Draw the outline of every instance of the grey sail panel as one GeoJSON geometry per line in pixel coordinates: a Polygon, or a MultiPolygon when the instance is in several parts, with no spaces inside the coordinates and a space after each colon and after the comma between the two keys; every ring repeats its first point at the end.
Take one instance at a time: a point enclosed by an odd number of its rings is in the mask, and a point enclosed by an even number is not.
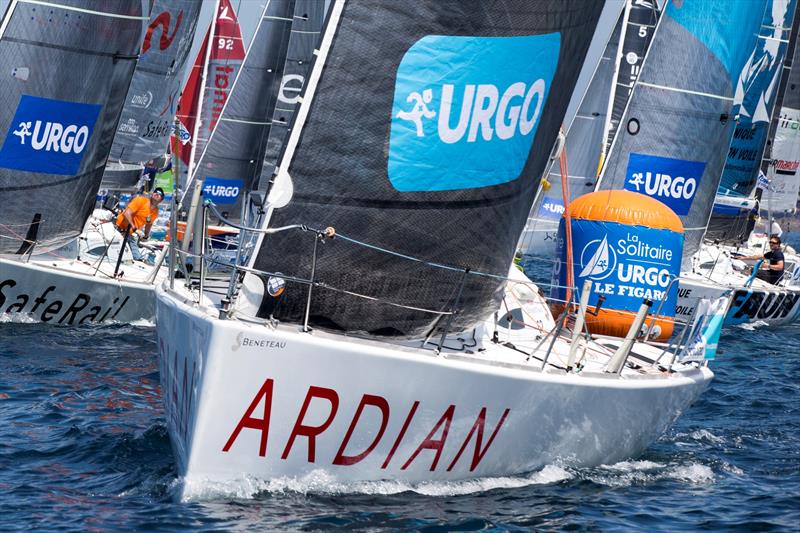
{"type": "Polygon", "coordinates": [[[3,207],[0,217],[0,253],[15,253],[26,250],[23,239],[35,239],[38,251],[61,245],[79,234],[93,206],[127,89],[133,72],[145,21],[141,2],[118,2],[114,0],[64,0],[43,5],[19,1],[7,15],[7,25],[0,41],[0,144],[0,201],[3,207]]]}
{"type": "Polygon", "coordinates": [[[318,0],[296,0],[293,16],[293,25],[287,55],[271,125],[264,152],[261,178],[255,187],[266,191],[289,132],[289,126],[300,101],[300,96],[314,56],[314,50],[318,47],[326,12],[326,4],[318,0]]]}
{"type": "Polygon", "coordinates": [[[636,81],[640,73],[644,59],[653,37],[660,13],[656,0],[627,0],[630,4],[629,15],[622,48],[614,95],[609,132],[606,141],[607,149],[611,144],[636,81]]]}
{"type": "Polygon", "coordinates": [[[180,88],[187,58],[191,48],[202,3],[198,0],[156,0],[151,11],[151,17],[142,45],[141,52],[125,102],[111,151],[111,160],[135,163],[142,163],[165,153],[180,93],[180,88]]]}
{"type": "Polygon", "coordinates": [[[267,5],[216,127],[212,133],[196,168],[196,178],[204,180],[204,196],[212,199],[230,219],[239,220],[241,206],[246,194],[260,175],[266,142],[270,133],[271,123],[280,86],[293,22],[294,0],[271,0],[267,5]]]}
{"type": "Polygon", "coordinates": [[[699,249],[709,218],[733,127],[734,89],[742,67],[754,46],[755,36],[763,14],[764,2],[739,2],[731,4],[719,0],[702,2],[686,0],[679,5],[670,2],[663,14],[604,168],[600,189],[625,189],[649,195],[665,203],[679,215],[685,229],[683,269],[690,268],[689,258],[699,249]]]}
{"type": "MultiPolygon", "coordinates": [[[[574,119],[567,132],[565,144],[567,158],[569,201],[594,189],[604,146],[604,132],[613,82],[616,58],[620,39],[624,15],[621,14],[610,37],[574,119]]],[[[561,169],[558,158],[550,163],[547,178],[550,185],[549,190],[540,192],[534,203],[520,245],[520,250],[526,254],[549,257],[555,253],[557,228],[564,209],[561,169]]]]}
{"type": "MultiPolygon", "coordinates": [[[[283,190],[284,169],[292,179],[293,195],[287,206],[273,211],[269,225],[307,224],[313,227],[333,226],[341,235],[454,269],[446,270],[368,249],[340,237],[320,246],[315,279],[325,285],[413,307],[445,311],[453,307],[465,269],[505,277],[570,98],[603,5],[578,1],[499,1],[475,3],[434,0],[410,2],[350,0],[343,5],[329,52],[313,94],[305,97],[308,112],[296,142],[292,139],[290,160],[283,159],[275,190],[283,190]],[[467,113],[477,101],[483,120],[467,113]]],[[[317,286],[312,297],[309,320],[318,327],[417,338],[425,335],[437,322],[435,315],[363,299],[317,286]]],[[[265,237],[252,264],[261,270],[309,279],[313,240],[304,235],[281,233],[265,237]]],[[[496,311],[504,286],[502,279],[468,275],[450,328],[465,331],[496,311]]],[[[268,294],[260,312],[288,321],[302,321],[307,294],[305,286],[291,283],[272,310],[268,294]]]]}

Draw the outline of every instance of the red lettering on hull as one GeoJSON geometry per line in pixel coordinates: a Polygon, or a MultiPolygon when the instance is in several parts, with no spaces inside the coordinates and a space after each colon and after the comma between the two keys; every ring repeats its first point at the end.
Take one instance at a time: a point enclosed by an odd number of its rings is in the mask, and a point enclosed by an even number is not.
{"type": "Polygon", "coordinates": [[[379,443],[387,427],[390,413],[390,408],[388,403],[383,397],[364,394],[332,464],[349,466],[358,463],[369,455],[379,443]],[[356,455],[345,456],[344,451],[361,416],[366,405],[371,405],[380,409],[382,417],[380,427],[371,444],[362,452],[356,455]]]}
{"type": "Polygon", "coordinates": [[[483,407],[478,416],[470,431],[456,455],[446,470],[451,471],[459,459],[473,435],[477,431],[475,447],[473,454],[473,459],[470,465],[470,472],[474,471],[491,445],[496,435],[510,411],[507,407],[504,412],[486,444],[485,448],[481,448],[481,444],[483,436],[487,408],[483,407]]]}
{"type": "MultiPolygon", "coordinates": [[[[331,464],[339,466],[352,466],[364,460],[377,448],[384,438],[391,414],[390,405],[386,398],[377,395],[363,394],[331,464]],[[345,453],[367,407],[379,410],[380,420],[368,446],[358,453],[345,453]]],[[[310,464],[316,462],[316,439],[331,427],[339,410],[339,394],[334,389],[315,386],[310,386],[296,418],[280,459],[287,460],[298,437],[308,438],[307,460],[310,464]],[[312,425],[305,422],[313,399],[328,401],[329,410],[320,425],[312,425]]],[[[274,385],[274,379],[265,380],[227,440],[221,451],[229,452],[243,429],[253,429],[260,432],[259,456],[265,457],[267,453],[274,385]],[[263,403],[263,417],[253,415],[263,403]]],[[[509,407],[504,410],[484,445],[484,434],[486,430],[487,407],[482,407],[459,449],[446,468],[448,472],[454,469],[470,444],[474,439],[474,447],[469,468],[471,472],[476,469],[489,450],[510,412],[509,407]]],[[[455,414],[456,406],[451,403],[400,469],[405,471],[416,460],[423,450],[435,451],[429,470],[435,471],[441,459],[455,414]]],[[[396,451],[404,441],[421,402],[414,401],[380,469],[388,468],[396,451]]],[[[185,360],[183,382],[184,418],[188,420],[191,389],[194,385],[194,374],[191,378],[191,384],[187,383],[188,361],[185,360]]],[[[178,400],[177,379],[173,375],[171,395],[176,406],[178,400]]],[[[166,363],[167,371],[177,372],[177,351],[171,364],[166,363]]]]}
{"type": "Polygon", "coordinates": [[[223,448],[222,452],[228,452],[243,428],[255,429],[261,431],[259,454],[262,457],[266,456],[273,391],[274,380],[268,378],[261,387],[245,413],[242,417],[223,448]],[[252,414],[261,402],[264,397],[264,415],[261,419],[252,417],[252,414]]]}
{"type": "Polygon", "coordinates": [[[338,394],[332,389],[310,386],[304,402],[281,458],[286,460],[297,436],[304,436],[308,437],[308,462],[315,463],[315,448],[316,436],[322,433],[329,427],[333,420],[338,409],[339,399],[338,394]],[[312,426],[303,424],[304,419],[313,397],[327,399],[331,404],[331,409],[327,419],[320,426],[312,426]]]}
{"type": "Polygon", "coordinates": [[[400,469],[405,470],[423,449],[429,449],[436,450],[436,454],[430,467],[430,471],[434,471],[439,460],[445,444],[456,406],[451,404],[427,436],[407,461],[400,469]],[[433,435],[435,435],[444,423],[444,427],[441,438],[437,439],[433,439],[433,435]]]}

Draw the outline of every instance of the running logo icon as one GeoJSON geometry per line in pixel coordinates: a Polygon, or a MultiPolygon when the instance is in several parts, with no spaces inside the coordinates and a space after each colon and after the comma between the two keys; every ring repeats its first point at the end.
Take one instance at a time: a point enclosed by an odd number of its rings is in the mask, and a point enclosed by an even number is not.
{"type": "Polygon", "coordinates": [[[686,215],[690,210],[704,172],[706,164],[702,162],[683,160],[635,153],[631,153],[629,157],[624,189],[644,194],[660,201],[669,207],[678,215],[686,215]]]}
{"type": "Polygon", "coordinates": [[[32,124],[29,120],[28,122],[24,122],[19,124],[19,130],[13,131],[13,135],[19,136],[21,140],[20,142],[24,146],[26,137],[33,135],[30,131],[32,124]]]}
{"type": "Polygon", "coordinates": [[[436,112],[429,109],[426,104],[431,104],[433,97],[433,93],[431,89],[426,89],[421,93],[414,91],[405,99],[408,103],[414,103],[414,107],[409,111],[398,111],[396,117],[401,119],[410,121],[415,125],[417,137],[424,137],[424,130],[422,124],[422,118],[431,119],[436,116],[436,112]]]}

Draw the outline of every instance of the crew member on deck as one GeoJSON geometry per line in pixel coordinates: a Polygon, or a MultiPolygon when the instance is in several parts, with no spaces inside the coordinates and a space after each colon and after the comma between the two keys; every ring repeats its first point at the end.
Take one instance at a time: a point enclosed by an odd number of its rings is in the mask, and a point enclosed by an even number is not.
{"type": "MultiPolygon", "coordinates": [[[[142,230],[138,240],[148,240],[152,226],[158,216],[158,206],[164,198],[164,193],[163,189],[159,187],[154,190],[150,195],[142,195],[135,197],[118,217],[116,223],[117,229],[124,234],[127,231],[132,234],[137,231],[142,230]]],[[[142,252],[135,237],[132,235],[128,237],[128,243],[134,260],[138,261],[142,261],[144,257],[142,252]]]]}
{"type": "Polygon", "coordinates": [[[773,284],[778,284],[784,273],[784,255],[781,249],[781,238],[775,234],[772,234],[769,239],[770,251],[761,256],[758,255],[742,257],[738,259],[751,260],[765,259],[765,263],[761,267],[762,270],[767,270],[766,275],[766,280],[773,284]]]}

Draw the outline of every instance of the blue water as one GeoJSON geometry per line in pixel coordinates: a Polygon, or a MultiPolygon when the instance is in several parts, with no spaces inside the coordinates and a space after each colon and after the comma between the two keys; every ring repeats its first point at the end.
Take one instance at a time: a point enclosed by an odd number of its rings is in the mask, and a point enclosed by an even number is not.
{"type": "Polygon", "coordinates": [[[326,479],[282,480],[258,487],[221,488],[210,486],[206,501],[176,502],[176,469],[169,444],[159,392],[154,329],[127,325],[71,329],[29,324],[0,324],[0,531],[245,530],[357,528],[366,530],[419,529],[434,531],[493,529],[526,529],[798,530],[800,513],[800,325],[776,330],[735,328],[724,333],[711,388],[662,439],[636,460],[590,469],[571,469],[553,465],[524,476],[408,487],[388,482],[345,487],[326,479]]]}

